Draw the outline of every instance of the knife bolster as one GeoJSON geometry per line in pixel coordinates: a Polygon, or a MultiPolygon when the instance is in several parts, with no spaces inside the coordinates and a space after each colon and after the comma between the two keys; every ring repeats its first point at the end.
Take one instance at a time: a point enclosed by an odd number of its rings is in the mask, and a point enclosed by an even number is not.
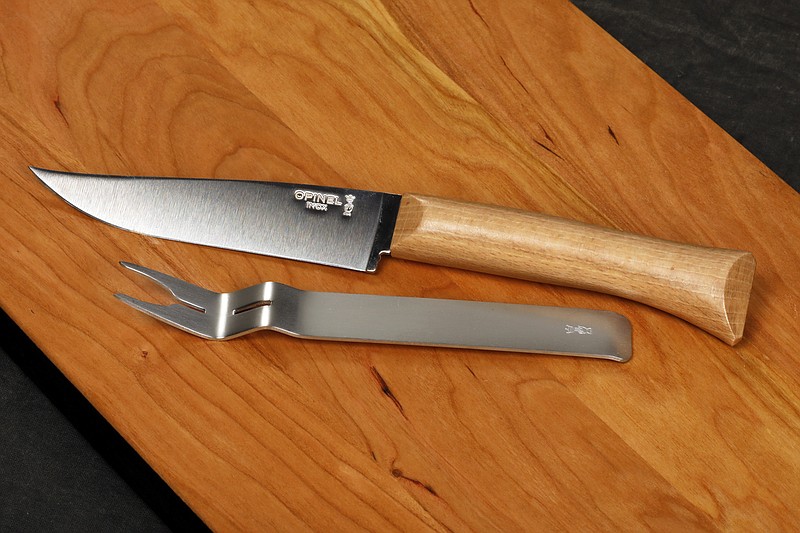
{"type": "Polygon", "coordinates": [[[405,193],[402,198],[391,246],[393,257],[535,281],[591,290],[635,300],[675,315],[705,330],[733,346],[742,338],[756,261],[750,252],[696,246],[648,237],[537,213],[405,193]]]}

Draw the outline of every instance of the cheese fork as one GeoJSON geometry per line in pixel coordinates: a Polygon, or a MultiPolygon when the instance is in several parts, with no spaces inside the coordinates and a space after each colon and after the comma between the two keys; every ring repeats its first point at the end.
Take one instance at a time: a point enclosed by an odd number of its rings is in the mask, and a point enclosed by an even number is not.
{"type": "Polygon", "coordinates": [[[170,325],[206,339],[229,339],[262,329],[274,330],[291,336],[311,339],[434,346],[591,357],[626,362],[631,356],[631,326],[626,318],[614,312],[582,309],[441,299],[304,291],[277,282],[268,282],[227,293],[217,293],[160,272],[127,262],[121,262],[122,266],[153,280],[168,290],[180,303],[161,305],[142,301],[123,294],[115,294],[117,298],[134,308],[170,325]]]}

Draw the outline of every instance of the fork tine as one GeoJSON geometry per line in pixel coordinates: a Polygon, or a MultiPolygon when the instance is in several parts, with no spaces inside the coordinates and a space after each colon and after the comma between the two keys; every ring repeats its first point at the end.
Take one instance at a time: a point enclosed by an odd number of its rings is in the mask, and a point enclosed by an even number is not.
{"type": "Polygon", "coordinates": [[[152,317],[185,331],[207,339],[215,339],[216,337],[204,332],[212,330],[208,327],[210,317],[205,313],[180,304],[162,305],[142,301],[124,294],[115,294],[114,296],[121,301],[142,312],[152,317]]]}
{"type": "Polygon", "coordinates": [[[122,266],[147,277],[158,283],[172,293],[175,298],[191,306],[204,310],[210,308],[217,298],[219,293],[214,292],[160,272],[142,266],[127,262],[121,261],[122,266]]]}

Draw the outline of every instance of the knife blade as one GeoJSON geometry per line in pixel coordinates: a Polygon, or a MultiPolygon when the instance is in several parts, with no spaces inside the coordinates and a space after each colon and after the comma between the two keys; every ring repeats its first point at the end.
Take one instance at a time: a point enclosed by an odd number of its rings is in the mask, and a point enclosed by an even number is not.
{"type": "Polygon", "coordinates": [[[397,194],[289,183],[209,179],[80,174],[29,167],[42,182],[65,201],[86,214],[117,227],[150,236],[370,272],[375,271],[382,255],[535,281],[592,290],[631,299],[671,313],[734,345],[742,338],[756,262],[750,252],[674,242],[527,211],[414,194],[397,194]]]}

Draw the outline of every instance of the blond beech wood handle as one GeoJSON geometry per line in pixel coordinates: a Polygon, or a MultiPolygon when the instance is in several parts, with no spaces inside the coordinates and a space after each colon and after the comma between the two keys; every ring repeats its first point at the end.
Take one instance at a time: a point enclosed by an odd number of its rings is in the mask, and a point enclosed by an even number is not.
{"type": "Polygon", "coordinates": [[[596,291],[636,300],[680,317],[733,345],[742,337],[755,266],[754,258],[750,252],[695,246],[643,236],[546,215],[505,208],[410,194],[405,194],[402,199],[391,247],[393,257],[596,291]]]}

